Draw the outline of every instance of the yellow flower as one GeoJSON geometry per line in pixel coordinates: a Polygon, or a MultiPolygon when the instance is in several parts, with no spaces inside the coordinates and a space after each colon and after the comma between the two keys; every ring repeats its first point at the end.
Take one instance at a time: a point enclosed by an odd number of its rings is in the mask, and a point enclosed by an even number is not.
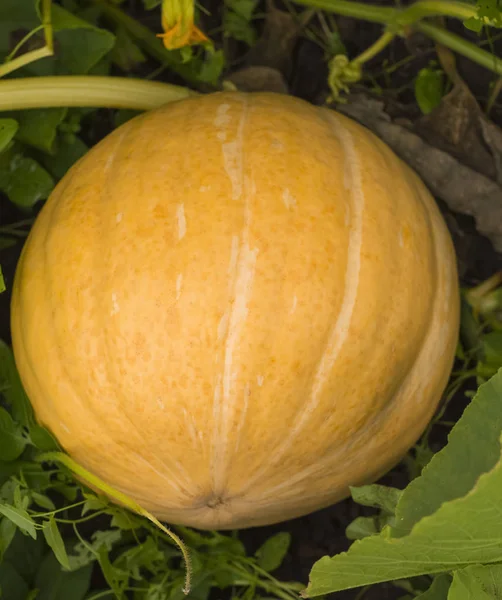
{"type": "Polygon", "coordinates": [[[162,5],[162,25],[164,33],[158,35],[163,41],[165,47],[169,50],[180,48],[189,45],[207,42],[209,41],[205,34],[194,25],[194,0],[163,0],[162,5]]]}

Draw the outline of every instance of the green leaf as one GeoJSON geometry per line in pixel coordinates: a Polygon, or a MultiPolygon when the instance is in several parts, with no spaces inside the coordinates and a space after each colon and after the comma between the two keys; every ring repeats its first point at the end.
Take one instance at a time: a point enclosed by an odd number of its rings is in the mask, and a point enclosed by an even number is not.
{"type": "Polygon", "coordinates": [[[351,487],[350,490],[352,499],[359,504],[365,506],[379,508],[385,512],[390,514],[394,514],[398,502],[402,494],[402,490],[377,484],[374,484],[357,487],[351,487]]]}
{"type": "Polygon", "coordinates": [[[32,444],[40,450],[45,451],[59,450],[60,449],[59,445],[53,435],[45,428],[37,424],[33,424],[29,430],[29,436],[32,444]]]}
{"type": "Polygon", "coordinates": [[[49,497],[36,491],[30,490],[30,494],[33,501],[39,506],[49,511],[56,509],[55,505],[49,497]]]}
{"type": "MultiPolygon", "coordinates": [[[[0,293],[6,291],[5,281],[4,280],[2,270],[0,264],[0,293]]],[[[2,247],[0,243],[0,250],[1,248],[2,247]]],[[[2,241],[0,238],[0,242],[2,241]]]]}
{"type": "Polygon", "coordinates": [[[11,49],[11,34],[17,30],[25,30],[26,33],[41,23],[37,15],[34,2],[29,0],[2,0],[0,3],[0,56],[5,57],[11,49]]]}
{"type": "Polygon", "coordinates": [[[442,574],[436,577],[435,577],[429,589],[421,594],[415,597],[415,600],[447,600],[448,596],[448,591],[450,587],[451,583],[451,576],[446,574],[442,574]]]}
{"type": "Polygon", "coordinates": [[[61,179],[69,169],[74,164],[83,156],[87,153],[88,149],[87,145],[78,137],[74,135],[71,140],[69,136],[59,136],[54,146],[54,152],[50,155],[45,155],[40,158],[42,164],[54,178],[61,179]]]}
{"type": "Polygon", "coordinates": [[[144,543],[136,545],[122,553],[115,561],[116,566],[121,567],[131,573],[133,577],[139,580],[143,579],[142,569],[145,569],[154,574],[165,570],[166,556],[159,548],[151,535],[144,543]]]}
{"type": "Polygon", "coordinates": [[[65,117],[67,110],[66,108],[44,108],[40,109],[26,110],[13,113],[19,124],[19,129],[15,138],[21,142],[48,153],[52,151],[56,137],[58,127],[65,117]]]}
{"type": "Polygon", "coordinates": [[[115,42],[115,36],[107,30],[98,28],[61,7],[52,3],[52,20],[55,33],[55,38],[59,47],[57,56],[60,64],[68,73],[81,74],[86,73],[99,63],[113,47],[115,42]]]}
{"type": "Polygon", "coordinates": [[[5,504],[0,504],[0,513],[9,519],[18,526],[21,530],[27,532],[34,540],[36,537],[35,523],[26,510],[5,504]]]}
{"type": "Polygon", "coordinates": [[[4,518],[0,520],[0,563],[3,557],[3,556],[8,549],[16,533],[17,528],[15,524],[11,520],[4,517],[4,518]]]}
{"type": "Polygon", "coordinates": [[[381,529],[378,525],[375,517],[356,517],[347,527],[345,531],[346,537],[351,540],[355,540],[362,539],[368,536],[380,533],[381,529]]]}
{"type": "Polygon", "coordinates": [[[27,584],[14,567],[9,562],[0,563],[0,591],[2,600],[25,600],[29,592],[29,588],[27,584]]]}
{"type": "Polygon", "coordinates": [[[18,129],[18,123],[15,119],[9,118],[0,118],[0,152],[2,152],[9,144],[14,137],[18,129]]]}
{"type": "Polygon", "coordinates": [[[502,412],[499,407],[502,396],[502,370],[497,375],[479,388],[475,398],[466,409],[463,415],[448,435],[448,445],[433,457],[429,463],[423,470],[421,476],[412,481],[404,491],[397,506],[395,524],[392,530],[392,536],[397,537],[408,534],[414,525],[424,517],[433,513],[445,502],[464,496],[472,489],[481,474],[487,472],[495,466],[500,457],[500,445],[499,440],[502,429],[502,412]]]}
{"type": "Polygon", "coordinates": [[[448,596],[448,600],[494,600],[502,598],[502,564],[484,566],[480,565],[471,566],[454,573],[453,580],[448,596]]]}
{"type": "Polygon", "coordinates": [[[92,568],[91,564],[75,571],[63,571],[60,564],[51,551],[44,559],[40,565],[35,581],[35,585],[40,591],[37,600],[83,600],[89,590],[92,568]]]}
{"type": "Polygon", "coordinates": [[[10,406],[15,420],[23,426],[29,426],[34,420],[32,408],[21,382],[14,360],[13,354],[10,348],[4,341],[0,340],[0,390],[3,396],[10,406]]]}
{"type": "Polygon", "coordinates": [[[223,16],[223,27],[225,35],[252,46],[256,41],[256,32],[251,22],[252,17],[258,3],[257,0],[225,0],[225,10],[223,16]]]}
{"type": "Polygon", "coordinates": [[[199,81],[215,85],[218,81],[225,65],[225,57],[223,51],[218,50],[216,51],[207,51],[205,59],[201,62],[197,76],[199,81]]]}
{"type": "Polygon", "coordinates": [[[33,207],[39,201],[48,197],[54,186],[54,182],[51,176],[33,159],[24,155],[18,150],[14,152],[5,152],[1,155],[2,159],[0,162],[0,189],[8,196],[11,201],[19,207],[24,209],[33,207]]]}
{"type": "Polygon", "coordinates": [[[414,89],[417,102],[423,114],[428,114],[439,105],[444,94],[444,74],[442,70],[434,68],[428,67],[420,70],[415,80],[415,85],[414,89]]]}
{"type": "Polygon", "coordinates": [[[127,72],[132,70],[140,64],[144,63],[146,60],[146,56],[137,45],[136,45],[131,37],[123,27],[119,27],[116,33],[116,39],[115,44],[110,54],[111,59],[118,67],[127,72]]]}
{"type": "Polygon", "coordinates": [[[276,569],[281,565],[288,550],[291,542],[291,535],[287,532],[279,532],[265,541],[265,543],[256,551],[255,555],[257,558],[259,566],[268,572],[274,571],[276,569]]]}
{"type": "Polygon", "coordinates": [[[0,460],[7,461],[12,461],[19,457],[22,453],[26,445],[26,440],[23,436],[21,427],[16,424],[9,413],[4,408],[0,407],[0,460]]]}
{"type": "Polygon", "coordinates": [[[98,560],[103,574],[108,584],[118,598],[122,600],[124,591],[127,587],[129,579],[129,574],[128,572],[113,565],[110,560],[107,549],[102,545],[98,552],[98,560]]]}
{"type": "Polygon", "coordinates": [[[492,331],[482,336],[481,341],[482,360],[478,364],[478,370],[484,377],[488,378],[494,375],[498,369],[502,367],[502,331],[492,331]]]}
{"type": "Polygon", "coordinates": [[[68,557],[63,540],[58,528],[57,524],[53,515],[51,515],[49,519],[44,522],[43,527],[43,533],[47,543],[53,551],[56,558],[63,567],[69,570],[70,566],[68,557]]]}
{"type": "Polygon", "coordinates": [[[71,570],[75,570],[92,563],[97,560],[98,551],[103,547],[108,551],[112,549],[115,543],[121,540],[122,536],[122,531],[117,529],[104,531],[97,531],[93,533],[91,542],[85,545],[80,542],[75,545],[74,549],[70,552],[68,557],[71,570]]]}
{"type": "Polygon", "coordinates": [[[426,574],[433,574],[464,568],[468,566],[502,561],[502,506],[499,501],[502,487],[501,426],[502,370],[479,390],[475,398],[451,433],[449,443],[431,462],[422,476],[410,484],[398,505],[403,523],[414,526],[410,533],[401,537],[392,537],[392,528],[386,527],[379,536],[371,536],[353,543],[349,551],[330,558],[325,556],[314,565],[306,593],[313,596],[376,583],[426,574]],[[428,496],[433,495],[433,501],[424,500],[417,490],[428,496]],[[416,505],[408,504],[413,496],[416,505]],[[413,485],[413,492],[404,497],[413,485]],[[430,478],[427,485],[423,484],[426,477],[430,478]],[[438,490],[431,486],[431,482],[438,486],[438,490]]]}
{"type": "Polygon", "coordinates": [[[27,581],[31,582],[35,576],[38,569],[44,553],[47,549],[42,536],[38,536],[36,540],[28,536],[24,535],[16,528],[16,533],[4,557],[5,561],[13,565],[19,574],[27,581]]]}

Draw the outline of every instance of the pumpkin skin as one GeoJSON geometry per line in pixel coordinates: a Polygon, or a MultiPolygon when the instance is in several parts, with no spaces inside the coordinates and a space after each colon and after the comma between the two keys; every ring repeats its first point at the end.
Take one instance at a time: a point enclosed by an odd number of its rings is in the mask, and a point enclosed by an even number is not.
{"type": "Polygon", "coordinates": [[[348,494],[348,487],[375,480],[398,461],[421,434],[435,410],[450,373],[458,334],[459,308],[456,264],[451,240],[435,202],[418,177],[369,131],[342,115],[284,95],[226,92],[186,99],[133,118],[99,143],[67,173],[44,206],[27,240],[17,269],[12,302],[13,347],[20,374],[37,416],[76,461],[162,519],[204,529],[240,528],[280,522],[332,504],[348,494]]]}

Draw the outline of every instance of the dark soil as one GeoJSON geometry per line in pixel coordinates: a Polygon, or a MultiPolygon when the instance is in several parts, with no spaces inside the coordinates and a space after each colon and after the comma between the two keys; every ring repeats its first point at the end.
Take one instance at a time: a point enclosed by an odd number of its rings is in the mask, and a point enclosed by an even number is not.
{"type": "MultiPolygon", "coordinates": [[[[271,535],[279,531],[289,531],[292,535],[292,546],[282,566],[276,574],[281,579],[307,582],[310,569],[315,561],[326,555],[333,555],[348,549],[350,544],[344,533],[347,526],[356,516],[371,514],[371,510],[358,506],[349,499],[307,516],[273,526],[241,531],[241,538],[252,553],[271,535]]],[[[409,107],[411,118],[417,115],[412,86],[414,75],[435,56],[432,44],[418,35],[407,40],[398,40],[370,65],[370,71],[387,95],[409,107]],[[383,61],[393,64],[411,54],[413,59],[386,79],[383,73],[383,61]]],[[[442,207],[456,246],[462,284],[470,286],[483,280],[502,267],[501,257],[495,253],[490,243],[476,232],[472,219],[463,215],[454,215],[442,207]]],[[[291,93],[315,103],[324,98],[327,91],[326,82],[327,70],[324,54],[316,44],[300,36],[294,45],[291,64],[285,74],[291,93]]],[[[351,56],[355,56],[364,50],[381,32],[380,26],[344,18],[339,20],[340,34],[351,56]]],[[[464,59],[458,59],[458,70],[476,96],[484,103],[493,77],[491,73],[464,59]]],[[[95,142],[113,127],[113,111],[103,110],[85,135],[88,142],[95,142]]],[[[12,287],[13,275],[21,247],[19,242],[16,246],[1,251],[1,262],[8,290],[12,287]]],[[[383,584],[369,589],[364,596],[364,600],[389,600],[401,598],[405,592],[391,584],[383,584]]],[[[9,292],[0,295],[0,338],[9,341],[9,292]]],[[[157,27],[157,18],[143,11],[139,0],[123,3],[133,17],[142,19],[144,23],[157,27]]],[[[0,216],[3,225],[26,217],[4,199],[0,198],[0,216]]],[[[403,489],[408,482],[406,469],[401,464],[385,477],[382,482],[403,489]]],[[[450,404],[444,419],[450,421],[459,417],[467,402],[462,392],[450,404]]],[[[437,426],[432,441],[437,450],[446,442],[446,430],[437,426]]],[[[207,22],[218,17],[221,1],[207,0],[203,4],[214,14],[207,22]]],[[[490,117],[502,126],[502,105],[500,100],[494,107],[490,117]]],[[[360,590],[352,590],[332,595],[340,600],[354,600],[360,590]]],[[[452,24],[453,29],[476,42],[476,34],[467,31],[457,24],[452,24]]],[[[502,54],[502,39],[495,42],[496,51],[502,54]]],[[[180,83],[165,73],[160,78],[180,83]]],[[[151,73],[153,64],[142,67],[151,73]]],[[[236,54],[243,49],[237,47],[236,54]]]]}

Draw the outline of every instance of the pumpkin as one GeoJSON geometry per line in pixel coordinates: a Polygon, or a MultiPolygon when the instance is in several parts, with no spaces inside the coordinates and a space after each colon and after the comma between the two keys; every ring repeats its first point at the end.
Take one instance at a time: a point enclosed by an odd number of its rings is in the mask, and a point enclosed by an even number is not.
{"type": "Polygon", "coordinates": [[[418,177],[369,131],[338,113],[281,94],[224,92],[181,100],[134,118],[103,139],[65,175],[43,208],[25,245],[16,274],[12,305],[13,348],[20,374],[39,421],[52,431],[64,449],[81,465],[161,519],[204,529],[242,528],[284,521],[332,504],[348,494],[349,486],[375,480],[393,466],[419,437],[437,407],[451,369],[458,332],[459,310],[456,264],[451,240],[434,200],[418,177]]]}

